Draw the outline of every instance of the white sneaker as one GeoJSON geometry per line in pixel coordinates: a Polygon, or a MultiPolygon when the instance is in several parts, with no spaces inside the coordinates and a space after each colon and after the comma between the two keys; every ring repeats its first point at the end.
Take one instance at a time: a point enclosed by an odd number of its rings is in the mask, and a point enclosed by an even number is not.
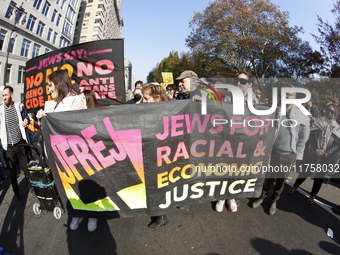
{"type": "Polygon", "coordinates": [[[231,212],[237,212],[237,207],[238,207],[236,202],[235,199],[229,199],[228,201],[227,199],[228,210],[231,212]]]}
{"type": "Polygon", "coordinates": [[[97,227],[97,223],[98,219],[96,218],[89,218],[88,223],[88,231],[91,232],[95,231],[97,227]]]}
{"type": "Polygon", "coordinates": [[[72,219],[70,225],[70,229],[72,230],[76,230],[79,226],[79,225],[83,219],[84,218],[76,217],[72,217],[72,219]]]}
{"type": "Polygon", "coordinates": [[[216,205],[215,210],[218,212],[222,212],[225,204],[225,200],[219,200],[216,205]]]}

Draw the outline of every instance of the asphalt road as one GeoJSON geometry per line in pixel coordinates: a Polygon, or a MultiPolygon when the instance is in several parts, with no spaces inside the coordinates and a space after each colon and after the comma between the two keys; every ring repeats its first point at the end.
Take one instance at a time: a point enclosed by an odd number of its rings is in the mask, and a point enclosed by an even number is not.
{"type": "MultiPolygon", "coordinates": [[[[103,220],[99,221],[97,230],[93,233],[87,232],[87,221],[83,221],[76,231],[69,230],[68,225],[70,220],[67,214],[63,214],[60,220],[56,220],[51,212],[47,211],[39,215],[33,213],[32,207],[36,200],[35,196],[29,192],[24,181],[20,183],[21,191],[25,193],[23,205],[19,205],[13,194],[9,179],[0,185],[0,222],[1,226],[0,243],[9,254],[22,255],[20,254],[59,255],[67,254],[78,255],[94,254],[145,255],[192,254],[196,255],[243,254],[340,254],[340,217],[331,212],[330,207],[340,204],[340,183],[330,181],[323,186],[317,197],[318,202],[311,205],[306,204],[307,197],[302,193],[311,189],[312,180],[308,179],[301,187],[302,191],[292,195],[288,195],[289,183],[287,183],[282,196],[277,205],[278,209],[275,215],[271,216],[267,214],[268,201],[255,210],[250,207],[251,199],[238,199],[239,206],[237,213],[230,213],[225,209],[221,214],[214,211],[212,202],[188,206],[186,209],[176,209],[167,215],[170,221],[168,225],[156,230],[148,229],[149,217],[145,216],[119,219],[103,220]],[[333,231],[333,238],[326,235],[329,228],[333,231]]],[[[290,181],[294,181],[295,176],[293,175],[290,181]]]]}

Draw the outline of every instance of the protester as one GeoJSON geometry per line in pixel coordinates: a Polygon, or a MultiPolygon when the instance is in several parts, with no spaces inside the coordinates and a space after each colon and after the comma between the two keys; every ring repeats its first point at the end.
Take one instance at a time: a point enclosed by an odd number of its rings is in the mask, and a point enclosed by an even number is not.
{"type": "MultiPolygon", "coordinates": [[[[307,176],[306,175],[308,172],[307,165],[315,164],[316,165],[326,166],[337,163],[340,155],[340,127],[336,120],[339,113],[337,109],[333,103],[327,106],[324,117],[317,118],[313,124],[313,129],[315,126],[316,130],[312,131],[308,142],[311,153],[305,153],[304,159],[297,167],[299,168],[298,171],[302,171],[299,175],[295,182],[293,186],[288,192],[290,194],[294,194],[295,190],[307,179],[301,175],[307,176]]],[[[324,177],[326,173],[322,171],[317,172],[314,178],[312,190],[310,196],[307,201],[307,204],[312,204],[322,185],[324,177]]],[[[308,147],[306,145],[306,152],[308,147]]]]}
{"type": "Polygon", "coordinates": [[[189,70],[185,70],[187,71],[182,72],[179,77],[178,77],[175,79],[179,81],[179,87],[183,89],[182,90],[184,94],[183,88],[188,94],[186,98],[184,95],[185,99],[191,99],[194,101],[201,101],[201,93],[200,89],[198,89],[199,82],[199,78],[197,74],[193,71],[189,70]]]}
{"type": "MultiPolygon", "coordinates": [[[[245,100],[245,105],[247,105],[247,100],[248,88],[253,86],[252,85],[252,76],[249,72],[243,71],[239,73],[238,73],[236,77],[236,86],[242,90],[245,100]]],[[[228,199],[226,200],[218,200],[216,204],[215,209],[217,212],[222,212],[224,208],[225,202],[227,205],[227,209],[231,212],[237,212],[237,207],[238,207],[235,199],[228,199]]],[[[228,102],[232,102],[232,98],[230,96],[226,96],[224,100],[228,102]]],[[[258,103],[257,98],[255,94],[253,94],[253,100],[254,104],[258,103]]]]}
{"type": "MultiPolygon", "coordinates": [[[[77,95],[76,91],[68,75],[67,70],[62,70],[60,69],[50,74],[48,77],[49,92],[50,92],[53,99],[53,102],[50,103],[51,111],[56,112],[75,110],[86,109],[86,104],[84,98],[81,96],[77,95]]],[[[43,117],[47,116],[45,111],[41,109],[37,112],[36,116],[39,120],[43,117]]]]}
{"type": "Polygon", "coordinates": [[[151,83],[144,85],[142,89],[143,97],[143,102],[146,103],[163,101],[167,101],[169,100],[167,95],[165,89],[159,85],[149,84],[151,83]]]}
{"type": "Polygon", "coordinates": [[[135,89],[142,89],[142,88],[144,84],[141,80],[139,80],[135,82],[135,89]]]}
{"type": "Polygon", "coordinates": [[[175,90],[173,88],[169,87],[167,87],[167,94],[169,98],[169,100],[173,100],[173,99],[175,95],[175,90]]]}
{"type": "Polygon", "coordinates": [[[178,100],[178,97],[179,91],[175,90],[172,100],[178,100]]]}
{"type": "Polygon", "coordinates": [[[126,97],[126,99],[127,101],[133,99],[134,97],[134,91],[137,89],[142,89],[142,88],[144,84],[141,80],[137,80],[139,81],[136,81],[134,85],[135,87],[134,89],[130,90],[126,97]]]}
{"type": "MultiPolygon", "coordinates": [[[[245,105],[247,105],[248,88],[250,88],[254,85],[253,84],[252,74],[246,71],[242,71],[236,75],[236,85],[242,92],[244,96],[245,105]]],[[[259,104],[259,100],[255,93],[253,91],[252,97],[253,105],[255,104],[259,104]]],[[[226,96],[224,101],[228,102],[232,102],[232,97],[230,96],[226,96]]]]}
{"type": "Polygon", "coordinates": [[[180,90],[178,93],[177,97],[176,95],[176,100],[182,100],[187,99],[187,95],[182,91],[184,90],[180,90]]]}
{"type": "Polygon", "coordinates": [[[25,112],[22,104],[13,101],[13,95],[14,91],[11,86],[5,86],[3,90],[3,96],[4,104],[0,106],[1,133],[0,134],[1,139],[3,148],[6,152],[6,155],[8,159],[10,173],[10,177],[12,185],[13,190],[18,202],[22,204],[22,199],[19,190],[17,179],[17,167],[19,164],[24,173],[28,183],[27,160],[26,147],[24,146],[28,141],[26,136],[25,127],[29,123],[27,116],[22,116],[22,112],[25,112]]]}
{"type": "MultiPolygon", "coordinates": [[[[49,74],[48,79],[49,91],[54,101],[49,104],[50,111],[54,112],[58,112],[75,110],[86,109],[86,104],[84,98],[76,93],[76,91],[68,75],[67,70],[61,70],[61,69],[49,74]]],[[[77,216],[75,212],[70,210],[68,214],[73,215],[70,224],[70,230],[76,230],[83,218],[77,216]]],[[[90,218],[88,224],[88,231],[94,231],[97,226],[97,219],[94,218],[90,218]]],[[[47,116],[47,112],[41,109],[37,113],[37,118],[40,119],[47,116]]]]}
{"type": "MultiPolygon", "coordinates": [[[[309,125],[309,117],[303,114],[295,105],[287,104],[286,107],[286,115],[280,115],[280,123],[285,120],[291,122],[291,125],[279,125],[278,130],[272,150],[270,163],[272,167],[278,166],[281,168],[291,169],[295,164],[296,160],[302,160],[306,141],[307,141],[310,132],[309,125]],[[296,126],[293,126],[292,119],[296,122],[296,126]]],[[[269,215],[275,214],[276,210],[276,204],[284,188],[284,184],[289,175],[289,171],[285,172],[283,171],[278,173],[272,172],[267,173],[260,198],[259,198],[252,203],[252,208],[258,208],[267,196],[269,190],[274,183],[274,179],[276,179],[276,183],[274,187],[274,191],[270,199],[271,203],[269,210],[269,215]]],[[[286,95],[287,99],[296,99],[296,93],[287,93],[286,95]]],[[[294,88],[294,86],[289,84],[284,86],[294,88]]]]}
{"type": "Polygon", "coordinates": [[[317,109],[316,108],[313,104],[312,98],[311,100],[310,100],[305,104],[306,108],[311,114],[310,116],[309,114],[310,122],[310,126],[312,126],[314,121],[315,121],[315,119],[319,118],[319,114],[317,109]]]}
{"type": "Polygon", "coordinates": [[[142,91],[140,88],[136,88],[133,93],[133,98],[127,101],[126,104],[139,104],[143,102],[142,91]]]}
{"type": "MultiPolygon", "coordinates": [[[[143,101],[144,103],[148,103],[164,101],[168,101],[169,99],[166,93],[165,89],[158,85],[151,84],[147,84],[142,87],[143,96],[143,101]]],[[[150,228],[158,228],[162,226],[164,226],[168,224],[168,219],[166,215],[163,215],[155,217],[155,219],[150,222],[148,226],[150,228]]]]}
{"type": "Polygon", "coordinates": [[[91,90],[84,90],[82,93],[83,96],[86,102],[86,105],[88,109],[91,108],[98,108],[99,106],[99,104],[95,94],[96,93],[91,90]]]}

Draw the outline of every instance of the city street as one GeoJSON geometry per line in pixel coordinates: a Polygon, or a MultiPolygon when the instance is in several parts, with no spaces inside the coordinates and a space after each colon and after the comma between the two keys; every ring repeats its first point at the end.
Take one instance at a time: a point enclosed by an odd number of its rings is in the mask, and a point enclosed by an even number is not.
{"type": "MultiPolygon", "coordinates": [[[[87,232],[87,220],[84,220],[76,231],[71,231],[68,226],[70,220],[67,214],[63,214],[60,220],[56,220],[50,211],[42,212],[39,216],[33,213],[32,207],[36,200],[33,194],[26,189],[25,197],[23,205],[18,205],[8,179],[0,185],[0,218],[1,228],[0,243],[8,253],[18,255],[25,254],[29,255],[34,254],[46,255],[61,254],[92,254],[146,255],[179,254],[212,255],[227,254],[340,254],[340,217],[332,213],[330,208],[340,203],[339,189],[340,183],[331,181],[325,182],[317,197],[317,202],[311,205],[306,204],[307,197],[302,192],[310,190],[313,182],[310,178],[301,186],[303,190],[292,195],[286,194],[291,184],[287,182],[282,196],[277,205],[277,212],[272,217],[267,214],[268,201],[255,210],[250,207],[251,199],[238,199],[239,206],[237,213],[230,213],[226,208],[221,214],[213,210],[214,203],[195,204],[183,209],[176,209],[167,215],[170,221],[168,225],[156,230],[150,230],[147,226],[151,218],[147,216],[99,221],[97,230],[93,233],[87,232]],[[333,238],[326,235],[330,228],[333,232],[333,238]]],[[[20,184],[22,194],[26,186],[23,180],[20,184]]],[[[292,174],[290,181],[294,181],[296,177],[292,174]]],[[[24,177],[21,173],[20,180],[24,177]]]]}

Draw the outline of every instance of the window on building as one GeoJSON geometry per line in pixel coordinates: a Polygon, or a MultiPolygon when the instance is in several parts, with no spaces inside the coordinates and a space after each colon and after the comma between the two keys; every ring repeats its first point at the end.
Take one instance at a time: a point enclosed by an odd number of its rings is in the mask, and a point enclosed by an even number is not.
{"type": "Polygon", "coordinates": [[[21,51],[20,56],[27,57],[28,57],[28,53],[30,45],[31,42],[25,39],[23,39],[23,41],[21,51]]]}
{"type": "Polygon", "coordinates": [[[99,35],[93,35],[92,38],[93,42],[94,41],[100,40],[100,39],[99,35]]]}
{"type": "Polygon", "coordinates": [[[70,23],[65,20],[64,26],[63,29],[63,33],[66,37],[71,38],[71,34],[72,26],[70,23]]]}
{"type": "Polygon", "coordinates": [[[95,19],[95,23],[98,24],[100,24],[100,26],[103,26],[103,23],[101,19],[95,19]]]}
{"type": "Polygon", "coordinates": [[[56,25],[59,26],[61,18],[62,17],[61,14],[59,14],[56,22],[56,25]]]}
{"type": "Polygon", "coordinates": [[[5,15],[6,18],[10,19],[13,14],[14,10],[14,7],[17,5],[13,2],[11,2],[10,5],[9,5],[5,15]]]}
{"type": "Polygon", "coordinates": [[[79,0],[72,0],[70,1],[73,6],[76,6],[78,1],[79,0]]]}
{"type": "Polygon", "coordinates": [[[90,12],[86,12],[88,13],[85,13],[84,18],[86,18],[90,17],[90,12]]]}
{"type": "Polygon", "coordinates": [[[52,34],[53,30],[50,28],[49,28],[47,36],[47,40],[50,41],[51,39],[52,34]]]}
{"type": "Polygon", "coordinates": [[[59,5],[60,1],[61,0],[56,0],[56,4],[59,5]]]}
{"type": "Polygon", "coordinates": [[[25,67],[23,66],[19,66],[18,73],[18,83],[24,83],[25,81],[25,67]]]}
{"type": "Polygon", "coordinates": [[[82,36],[81,38],[80,36],[80,42],[85,42],[86,40],[86,36],[82,36]]]}
{"type": "Polygon", "coordinates": [[[92,0],[88,0],[88,3],[92,3],[94,1],[92,0]]]}
{"type": "Polygon", "coordinates": [[[9,46],[8,47],[8,51],[9,53],[13,53],[14,46],[16,37],[12,38],[10,38],[9,46]]]}
{"type": "Polygon", "coordinates": [[[2,29],[0,29],[0,50],[3,50],[3,47],[5,38],[7,31],[2,29]]]}
{"type": "Polygon", "coordinates": [[[58,36],[57,32],[54,32],[53,40],[52,43],[55,44],[56,44],[57,34],[58,36]]]}
{"type": "Polygon", "coordinates": [[[40,21],[39,22],[36,33],[37,35],[42,36],[45,25],[45,24],[40,21]]]}
{"type": "Polygon", "coordinates": [[[45,48],[45,53],[48,53],[50,50],[47,48],[45,48]]]}
{"type": "Polygon", "coordinates": [[[66,0],[61,0],[61,6],[60,6],[61,8],[62,10],[66,2],[66,0]]]}
{"type": "Polygon", "coordinates": [[[34,0],[33,7],[35,7],[38,11],[42,2],[42,0],[34,0]]]}
{"type": "Polygon", "coordinates": [[[33,31],[34,26],[37,19],[38,18],[33,17],[35,16],[30,15],[27,23],[26,28],[27,29],[31,31],[33,31]]]}
{"type": "Polygon", "coordinates": [[[12,64],[7,64],[7,66],[5,70],[5,83],[10,83],[10,79],[11,73],[12,64]]]}
{"type": "Polygon", "coordinates": [[[61,37],[60,36],[59,47],[64,47],[62,46],[63,44],[63,38],[61,37]]]}
{"type": "Polygon", "coordinates": [[[41,46],[37,44],[34,43],[32,54],[32,58],[39,56],[40,52],[40,50],[41,46]]]}
{"type": "Polygon", "coordinates": [[[101,33],[102,32],[102,28],[99,26],[97,26],[93,28],[93,31],[96,32],[100,32],[101,33]]]}
{"type": "Polygon", "coordinates": [[[69,21],[72,21],[75,14],[74,10],[69,6],[67,10],[66,17],[69,21]]]}
{"type": "Polygon", "coordinates": [[[42,10],[42,14],[45,16],[47,16],[49,9],[51,5],[50,3],[46,1],[42,10]]]}
{"type": "Polygon", "coordinates": [[[51,19],[51,20],[53,23],[57,14],[57,10],[54,9],[51,19]]]}

